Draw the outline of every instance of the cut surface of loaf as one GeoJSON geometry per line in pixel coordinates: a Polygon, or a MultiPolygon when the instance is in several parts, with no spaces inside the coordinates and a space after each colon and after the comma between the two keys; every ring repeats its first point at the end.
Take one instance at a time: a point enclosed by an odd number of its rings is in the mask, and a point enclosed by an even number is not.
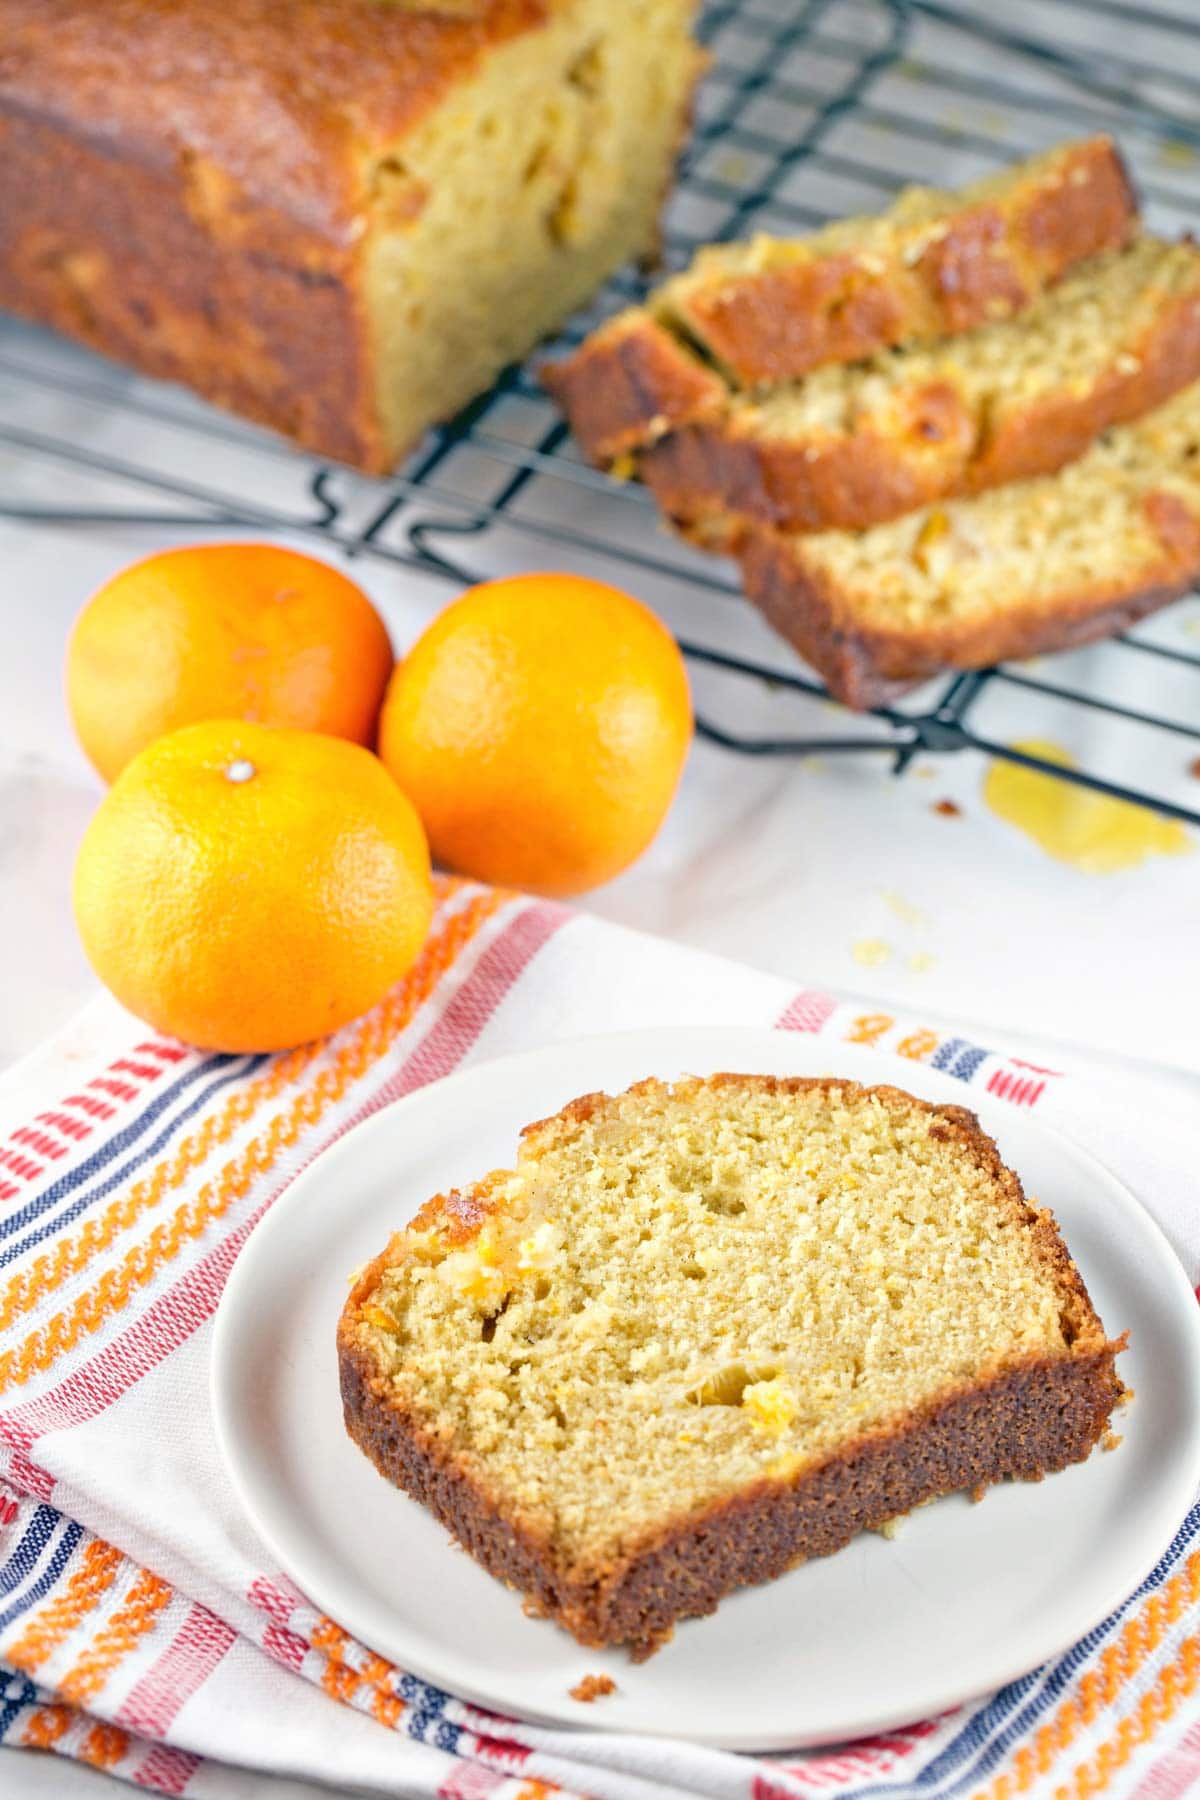
{"type": "Polygon", "coordinates": [[[746,591],[780,632],[818,669],[838,698],[854,708],[870,707],[944,668],[970,668],[1077,645],[1110,635],[1186,591],[1200,575],[1200,384],[1194,383],[1161,407],[1106,434],[1076,461],[1056,473],[928,507],[863,532],[829,531],[804,536],[757,529],[741,538],[739,555],[746,591]]]}
{"type": "Polygon", "coordinates": [[[851,1082],[722,1075],[637,1085],[619,1096],[590,1095],[525,1131],[516,1167],[434,1199],[357,1279],[338,1327],[346,1428],[383,1473],[433,1510],[482,1564],[590,1646],[624,1643],[646,1655],[685,1617],[707,1613],[734,1587],[768,1579],[938,1494],[1060,1468],[1089,1454],[1121,1393],[1110,1343],[1049,1214],[1034,1209],[971,1113],[851,1082]]]}
{"type": "Polygon", "coordinates": [[[650,254],[701,57],[689,34],[695,0],[237,0],[0,0],[0,116],[6,175],[0,190],[0,304],[152,374],[174,379],[329,456],[374,470],[389,469],[430,424],[451,415],[582,302],[626,258],[650,254]]]}
{"type": "Polygon", "coordinates": [[[643,453],[639,471],[661,505],[689,534],[710,547],[734,544],[743,520],[756,520],[787,530],[862,529],[934,501],[1053,471],[1080,455],[1097,435],[1160,404],[1200,376],[1200,250],[1190,242],[1172,243],[1148,236],[1084,264],[1015,319],[985,326],[939,345],[879,353],[861,364],[829,366],[759,397],[734,393],[721,413],[668,435],[643,453]]]}
{"type": "Polygon", "coordinates": [[[800,378],[824,364],[854,362],[890,346],[934,341],[1020,312],[1078,262],[1129,240],[1137,205],[1117,149],[1105,136],[1056,148],[955,193],[911,187],[883,215],[839,221],[806,240],[763,238],[701,250],[690,269],[659,287],[643,306],[617,316],[545,376],[587,456],[602,464],[720,407],[730,389],[753,389],[800,378]]]}

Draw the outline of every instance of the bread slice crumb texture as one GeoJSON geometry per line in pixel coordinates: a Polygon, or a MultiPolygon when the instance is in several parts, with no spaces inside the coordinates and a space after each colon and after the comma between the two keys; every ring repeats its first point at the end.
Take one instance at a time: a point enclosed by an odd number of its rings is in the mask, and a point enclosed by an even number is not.
{"type": "MultiPolygon", "coordinates": [[[[830,531],[793,539],[798,566],[824,585],[841,617],[880,627],[921,630],[952,620],[1013,616],[1102,603],[1152,587],[1183,581],[1200,567],[1200,382],[1134,423],[1114,428],[1077,460],[1056,473],[922,509],[864,532],[830,531]]],[[[1007,653],[1021,654],[1018,642],[1007,653]]]]}
{"type": "Polygon", "coordinates": [[[978,415],[977,435],[997,430],[1008,416],[1047,398],[1083,398],[1112,373],[1131,375],[1138,373],[1138,355],[1153,338],[1165,309],[1200,297],[1200,251],[1189,241],[1174,243],[1146,235],[1127,249],[1092,258],[1013,321],[981,327],[941,346],[880,354],[856,366],[834,365],[816,371],[802,383],[782,386],[761,399],[737,395],[731,402],[732,417],[770,437],[851,433],[876,420],[911,419],[919,395],[942,383],[953,384],[965,405],[978,415]]]}
{"type": "Polygon", "coordinates": [[[704,542],[736,541],[739,516],[797,530],[868,527],[927,503],[1054,471],[1079,455],[1105,430],[1142,415],[1200,377],[1200,254],[1194,245],[1143,237],[1128,250],[1093,259],[1014,320],[949,339],[939,346],[882,353],[858,365],[831,365],[759,397],[735,395],[703,422],[665,437],[642,457],[642,473],[664,507],[704,542]]]}
{"type": "Polygon", "coordinates": [[[1033,1360],[1063,1360],[1104,1348],[1104,1334],[1048,1215],[1034,1210],[969,1113],[926,1105],[892,1088],[734,1076],[643,1083],[619,1097],[591,1096],[525,1133],[516,1167],[431,1203],[359,1281],[343,1319],[343,1339],[368,1358],[389,1400],[488,1492],[494,1507],[547,1539],[564,1565],[600,1567],[662,1522],[680,1519],[763,1480],[785,1483],[850,1440],[895,1426],[924,1405],[1033,1360]]]}

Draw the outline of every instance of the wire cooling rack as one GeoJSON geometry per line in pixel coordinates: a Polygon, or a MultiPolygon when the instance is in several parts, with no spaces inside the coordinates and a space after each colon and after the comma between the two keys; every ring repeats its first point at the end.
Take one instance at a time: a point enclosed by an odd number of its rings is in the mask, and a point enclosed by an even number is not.
{"type": "MultiPolygon", "coordinates": [[[[537,379],[538,359],[507,372],[493,391],[434,434],[396,477],[374,481],[304,456],[175,390],[143,381],[45,334],[9,321],[0,325],[0,517],[62,526],[277,530],[353,556],[418,567],[458,583],[533,565],[571,567],[623,582],[659,605],[695,667],[703,698],[699,730],[731,751],[755,756],[879,753],[900,773],[918,753],[941,756],[970,747],[1200,825],[1200,616],[1176,609],[1090,650],[952,677],[863,717],[848,714],[742,601],[729,567],[665,536],[643,491],[614,483],[583,465],[537,379]],[[1067,734],[1089,750],[1069,769],[1037,746],[1067,734]]],[[[959,183],[1072,134],[1112,130],[1134,169],[1150,224],[1169,233],[1187,230],[1200,212],[1200,33],[1192,0],[1164,0],[1155,8],[1109,0],[827,0],[708,0],[699,27],[714,61],[699,98],[697,124],[666,219],[665,262],[681,267],[699,243],[761,230],[795,236],[845,212],[880,209],[905,182],[959,183]]],[[[622,272],[546,353],[559,354],[643,287],[635,273],[622,272]]]]}

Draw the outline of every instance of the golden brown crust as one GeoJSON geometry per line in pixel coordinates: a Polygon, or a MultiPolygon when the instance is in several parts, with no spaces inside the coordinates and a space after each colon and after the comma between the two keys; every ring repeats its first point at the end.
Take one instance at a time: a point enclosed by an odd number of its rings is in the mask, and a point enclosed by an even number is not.
{"type": "Polygon", "coordinates": [[[1163,546],[1162,560],[1152,569],[1139,569],[1135,583],[1106,582],[1077,592],[1053,594],[983,616],[947,619],[935,627],[886,629],[864,624],[823,572],[805,565],[798,541],[768,531],[750,530],[740,535],[737,550],[746,593],[777,631],[819,672],[834,695],[851,709],[866,710],[886,703],[945,669],[970,669],[1087,644],[1121,632],[1189,590],[1200,573],[1200,538],[1179,526],[1179,515],[1189,510],[1173,496],[1149,496],[1146,509],[1163,546]],[[1169,513],[1175,530],[1165,529],[1169,513]]]}
{"type": "Polygon", "coordinates": [[[0,188],[0,305],[157,377],[185,382],[215,403],[283,432],[309,448],[368,469],[383,470],[389,460],[374,405],[366,325],[353,254],[267,207],[247,204],[232,190],[210,208],[202,195],[216,183],[183,154],[169,162],[133,161],[44,120],[25,117],[0,103],[0,150],[6,173],[0,188]]]}
{"type": "MultiPolygon", "coordinates": [[[[185,200],[184,153],[228,179],[243,205],[275,213],[283,204],[299,233],[352,249],[374,160],[416,127],[492,49],[547,22],[562,0],[407,0],[382,6],[375,0],[140,0],[0,0],[0,111],[45,124],[124,161],[174,173],[185,200]]],[[[49,198],[25,191],[26,209],[49,198]]]]}
{"type": "MultiPolygon", "coordinates": [[[[379,1372],[357,1314],[383,1268],[404,1256],[404,1233],[359,1277],[338,1325],[339,1368],[346,1429],[384,1476],[429,1508],[488,1572],[525,1595],[528,1609],[557,1621],[588,1647],[628,1643],[636,1660],[654,1652],[680,1619],[712,1613],[722,1596],[738,1587],[770,1580],[801,1561],[839,1550],[855,1536],[944,1493],[980,1490],[1004,1478],[1035,1479],[1089,1455],[1123,1393],[1114,1362],[1125,1341],[1107,1342],[1084,1285],[1048,1213],[1029,1207],[1020,1183],[970,1110],[920,1101],[893,1086],[865,1087],[835,1078],[779,1077],[726,1073],[705,1078],[704,1085],[754,1086],[774,1093],[841,1090],[854,1100],[869,1095],[928,1115],[931,1135],[952,1140],[984,1170],[1025,1227],[1061,1295],[1067,1353],[1060,1358],[1032,1357],[1004,1366],[850,1442],[789,1477],[767,1476],[737,1494],[661,1524],[605,1561],[573,1566],[556,1545],[549,1519],[521,1513],[488,1485],[485,1467],[401,1400],[388,1376],[379,1372]]],[[[409,1228],[471,1233],[491,1209],[499,1172],[472,1191],[437,1197],[409,1228]]],[[[526,1132],[571,1129],[615,1104],[610,1095],[587,1094],[526,1132]]],[[[651,1079],[630,1092],[660,1086],[651,1079]]]]}
{"type": "Polygon", "coordinates": [[[753,421],[728,413],[680,428],[643,451],[638,467],[661,506],[694,540],[711,547],[735,547],[747,520],[794,532],[868,528],[935,501],[981,492],[998,485],[1052,473],[1080,456],[1097,436],[1115,425],[1137,419],[1200,377],[1200,289],[1166,307],[1142,342],[1122,350],[1102,378],[1081,395],[1064,390],[1001,413],[986,404],[975,411],[951,382],[930,383],[910,393],[903,417],[889,434],[867,424],[837,437],[827,432],[808,438],[757,435],[753,421]]]}
{"type": "Polygon", "coordinates": [[[734,546],[750,521],[797,532],[832,528],[858,529],[896,516],[958,490],[975,438],[974,423],[954,395],[952,405],[937,397],[941,433],[937,442],[887,438],[867,428],[839,438],[811,441],[758,436],[732,416],[678,429],[641,453],[639,473],[663,509],[695,542],[734,546]]]}
{"type": "Polygon", "coordinates": [[[738,386],[751,388],[797,377],[825,363],[857,361],[879,348],[933,332],[934,319],[922,287],[910,270],[868,270],[857,255],[845,251],[698,286],[676,302],[681,321],[720,363],[738,386]]]}
{"type": "Polygon", "coordinates": [[[1083,258],[1126,243],[1136,214],[1136,200],[1118,151],[1110,139],[1098,136],[1074,147],[1046,178],[1019,185],[1005,202],[972,205],[954,216],[911,266],[903,256],[862,258],[849,252],[689,286],[674,302],[684,324],[742,387],[796,379],[825,362],[850,362],[911,339],[959,333],[1019,310],[1083,258]]]}
{"type": "Polygon", "coordinates": [[[346,1429],[384,1476],[426,1506],[489,1573],[524,1594],[530,1609],[561,1624],[587,1647],[628,1644],[638,1661],[665,1641],[677,1620],[711,1614],[725,1593],[772,1579],[805,1560],[841,1549],[857,1535],[942,1494],[978,1490],[1005,1478],[1035,1479],[1087,1457],[1101,1436],[1123,1391],[1113,1364],[1120,1342],[1055,1360],[1034,1359],[930,1403],[889,1430],[864,1435],[789,1481],[765,1478],[750,1489],[669,1524],[607,1566],[575,1571],[564,1566],[543,1523],[509,1516],[480,1476],[387,1392],[362,1348],[345,1329],[339,1335],[340,1378],[346,1429]]]}
{"type": "Polygon", "coordinates": [[[367,0],[155,0],[0,0],[0,147],[6,174],[0,189],[0,304],[156,376],[186,382],[214,402],[285,433],[309,449],[379,472],[393,460],[376,413],[359,263],[374,167],[493,48],[548,19],[553,0],[466,0],[457,6],[379,5],[367,0]]]}
{"type": "Polygon", "coordinates": [[[648,314],[637,312],[619,316],[588,339],[573,356],[543,369],[543,384],[569,417],[574,436],[590,460],[605,465],[639,445],[648,444],[677,423],[700,418],[724,404],[727,393],[724,383],[648,314]]]}

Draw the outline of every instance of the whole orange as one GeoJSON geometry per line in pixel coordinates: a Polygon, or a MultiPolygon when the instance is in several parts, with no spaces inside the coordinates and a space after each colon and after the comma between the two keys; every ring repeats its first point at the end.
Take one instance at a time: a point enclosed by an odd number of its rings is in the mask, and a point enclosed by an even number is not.
{"type": "Polygon", "coordinates": [[[157,1029],[203,1047],[234,1052],[286,1048],[330,1032],[371,1007],[413,965],[427,933],[433,908],[428,848],[414,809],[374,754],[337,738],[231,721],[196,724],[157,740],[130,763],[103,799],[85,834],[74,873],[74,911],[85,950],[97,974],[127,1008],[157,1029]]]}
{"type": "Polygon", "coordinates": [[[567,574],[538,574],[495,581],[472,588],[438,616],[395,671],[380,719],[380,754],[421,814],[436,860],[480,879],[554,895],[577,894],[617,875],[645,849],[664,820],[680,778],[692,734],[690,695],[682,658],[672,636],[647,608],[613,586],[567,574]]]}
{"type": "Polygon", "coordinates": [[[394,661],[387,629],[363,591],[339,571],[316,559],[270,544],[228,543],[179,548],[152,556],[119,572],[90,599],[75,624],[67,653],[66,684],[69,710],[83,748],[102,778],[111,781],[140,749],[166,732],[204,719],[235,718],[316,731],[371,745],[381,702],[394,661]]]}

